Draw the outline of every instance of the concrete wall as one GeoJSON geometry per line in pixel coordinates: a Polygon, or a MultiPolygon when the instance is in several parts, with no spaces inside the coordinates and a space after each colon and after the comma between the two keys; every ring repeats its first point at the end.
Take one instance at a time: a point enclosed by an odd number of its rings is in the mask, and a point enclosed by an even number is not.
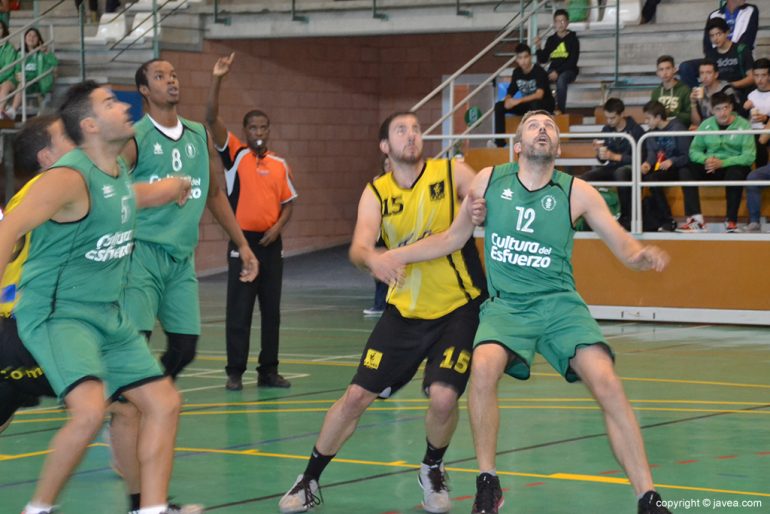
{"type": "MultiPolygon", "coordinates": [[[[380,158],[377,142],[377,131],[382,119],[390,112],[409,108],[488,43],[493,36],[488,33],[439,35],[411,35],[395,37],[364,37],[207,41],[201,53],[163,51],[163,57],[175,65],[182,85],[182,99],[179,110],[182,115],[197,120],[203,120],[211,70],[217,56],[237,52],[235,69],[223,84],[220,113],[229,128],[240,135],[242,115],[249,109],[260,108],[272,116],[271,148],[286,159],[292,168],[299,196],[292,219],[284,234],[284,246],[287,253],[298,253],[349,242],[355,221],[358,199],[365,184],[378,170],[380,158]]],[[[225,267],[225,236],[207,212],[201,225],[201,243],[196,255],[200,273],[225,267]]],[[[419,112],[425,126],[436,119],[441,109],[438,98],[419,112]]],[[[472,70],[490,71],[499,65],[492,57],[472,70]]]]}

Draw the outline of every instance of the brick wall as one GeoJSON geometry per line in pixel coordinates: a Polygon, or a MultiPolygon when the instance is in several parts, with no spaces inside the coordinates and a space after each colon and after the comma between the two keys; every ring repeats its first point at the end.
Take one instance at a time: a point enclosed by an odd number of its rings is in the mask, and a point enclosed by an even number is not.
{"type": "MultiPolygon", "coordinates": [[[[236,66],[223,84],[220,114],[228,127],[240,136],[242,115],[251,108],[259,108],[270,114],[272,126],[270,147],[290,163],[299,196],[290,222],[284,234],[284,247],[288,255],[349,242],[355,221],[358,199],[365,184],[379,169],[380,156],[376,139],[380,121],[391,112],[409,108],[488,43],[493,35],[486,33],[440,35],[414,35],[391,37],[326,38],[206,41],[202,53],[164,52],[162,57],[175,64],[182,86],[181,115],[198,120],[203,120],[212,66],[218,56],[236,52],[236,66]]],[[[199,272],[221,269],[226,265],[224,233],[206,212],[202,221],[201,242],[196,256],[199,272]]],[[[439,97],[419,112],[424,124],[439,118],[441,105],[439,97]]],[[[491,57],[474,68],[474,72],[489,71],[500,65],[491,57]]]]}

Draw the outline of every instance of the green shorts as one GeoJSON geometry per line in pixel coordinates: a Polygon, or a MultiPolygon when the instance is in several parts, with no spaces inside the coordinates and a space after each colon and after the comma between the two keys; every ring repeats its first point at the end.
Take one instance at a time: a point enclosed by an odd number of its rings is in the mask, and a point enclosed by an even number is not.
{"type": "Polygon", "coordinates": [[[85,380],[98,379],[105,383],[107,398],[114,399],[126,390],[163,377],[157,361],[151,353],[145,340],[123,315],[117,303],[57,302],[55,312],[49,316],[45,316],[50,310],[50,300],[29,301],[19,305],[16,311],[19,334],[25,346],[43,369],[56,395],[62,399],[76,386],[85,380]]]}
{"type": "Polygon", "coordinates": [[[599,327],[580,296],[573,292],[560,292],[534,299],[516,300],[497,298],[491,298],[482,305],[479,325],[474,342],[474,346],[487,343],[499,343],[517,356],[506,369],[506,373],[518,379],[525,380],[529,378],[531,365],[537,351],[570,383],[580,379],[568,363],[580,347],[599,343],[604,345],[614,360],[612,352],[607,344],[599,327]]]}
{"type": "Polygon", "coordinates": [[[200,335],[200,311],[198,281],[195,273],[193,256],[178,261],[160,247],[151,243],[136,241],[129,268],[125,292],[122,303],[127,317],[140,331],[152,331],[157,317],[166,332],[191,335],[200,335]]]}

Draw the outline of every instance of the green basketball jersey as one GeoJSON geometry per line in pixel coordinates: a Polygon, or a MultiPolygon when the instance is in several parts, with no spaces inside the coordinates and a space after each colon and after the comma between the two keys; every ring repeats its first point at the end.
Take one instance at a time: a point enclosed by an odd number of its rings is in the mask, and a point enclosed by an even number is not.
{"type": "Polygon", "coordinates": [[[517,164],[509,163],[493,169],[485,196],[487,211],[485,227],[485,257],[489,294],[500,297],[525,296],[575,290],[571,261],[574,232],[571,220],[570,199],[573,177],[555,170],[551,181],[541,189],[529,192],[520,181],[517,164]]]}
{"type": "Polygon", "coordinates": [[[24,303],[43,300],[51,302],[52,310],[57,300],[68,300],[94,302],[117,302],[124,286],[130,254],[133,248],[133,234],[136,208],[135,197],[124,160],[119,159],[119,175],[114,178],[98,168],[81,149],[76,149],[62,156],[51,168],[66,167],[74,169],[82,175],[89,193],[90,205],[88,213],[78,222],[60,223],[48,220],[32,231],[29,256],[25,264],[20,284],[20,311],[24,303]]]}
{"type": "Polygon", "coordinates": [[[137,216],[136,240],[153,243],[162,247],[175,258],[180,259],[191,257],[198,242],[199,230],[199,222],[206,203],[209,189],[209,160],[207,134],[202,124],[179,118],[183,128],[181,137],[177,140],[169,138],[155,126],[149,116],[145,115],[135,126],[135,139],[137,150],[137,161],[130,178],[135,182],[153,182],[167,177],[180,176],[189,176],[192,180],[190,197],[184,206],[180,207],[175,203],[140,211],[137,216]]]}

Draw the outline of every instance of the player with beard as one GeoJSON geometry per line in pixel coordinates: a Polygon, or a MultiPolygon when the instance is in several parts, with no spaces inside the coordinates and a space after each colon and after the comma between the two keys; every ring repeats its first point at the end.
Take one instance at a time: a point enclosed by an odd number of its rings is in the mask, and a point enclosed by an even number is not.
{"type": "Polygon", "coordinates": [[[178,117],[179,83],[173,64],[156,58],[141,65],[135,75],[136,86],[143,98],[146,114],[135,126],[136,134],[124,150],[123,157],[132,167],[133,182],[153,182],[168,176],[185,176],[191,179],[191,196],[182,208],[171,205],[138,213],[134,248],[123,302],[126,314],[135,326],[149,338],[157,316],[167,336],[167,350],[161,358],[166,374],[174,378],[194,359],[200,328],[200,310],[197,278],[195,274],[194,253],[199,238],[199,224],[203,209],[207,207],[238,249],[242,264],[241,281],[253,281],[257,274],[258,263],[236,220],[225,194],[218,185],[217,174],[222,172],[222,165],[208,133],[202,124],[178,117]]]}
{"type": "Polygon", "coordinates": [[[499,422],[497,395],[498,383],[504,372],[521,380],[529,379],[532,359],[538,352],[569,382],[582,380],[602,408],[611,446],[638,496],[638,512],[646,514],[668,514],[654,488],[639,426],[613,365],[613,354],[586,305],[576,291],[571,263],[575,221],[582,215],[620,261],[631,269],[663,271],[669,259],[666,253],[654,246],[644,246],[628,235],[611,215],[600,194],[586,182],[554,169],[554,162],[560,151],[558,129],[551,115],[544,111],[534,111],[525,115],[517,131],[514,151],[520,154],[519,162],[484,169],[475,178],[465,204],[449,230],[412,245],[394,250],[373,259],[372,268],[380,278],[389,278],[404,266],[445,255],[461,247],[473,231],[479,204],[486,205],[485,238],[486,275],[490,298],[481,309],[479,329],[475,335],[469,409],[480,473],[477,479],[477,493],[472,512],[476,514],[496,514],[503,502],[502,491],[496,474],[495,461],[499,422]]]}
{"type": "Polygon", "coordinates": [[[305,470],[278,504],[282,513],[304,512],[321,503],[318,477],[354,431],[361,416],[377,397],[386,398],[410,382],[422,362],[427,358],[422,386],[429,403],[425,421],[427,448],[419,473],[425,511],[438,513],[449,512],[450,505],[443,460],[458,420],[458,399],[464,391],[469,375],[472,339],[478,323],[478,308],[482,298],[483,277],[477,252],[469,234],[463,244],[448,256],[407,267],[402,275],[398,270],[387,276],[372,266],[381,250],[374,248],[381,233],[387,248],[395,248],[447,229],[459,212],[461,199],[467,195],[474,171],[461,162],[439,159],[424,159],[420,123],[412,112],[399,112],[388,117],[379,128],[380,150],[390,159],[391,171],[378,176],[365,188],[359,203],[357,221],[350,250],[352,263],[390,284],[386,309],[370,336],[351,384],[341,398],[329,409],[305,470]]]}

